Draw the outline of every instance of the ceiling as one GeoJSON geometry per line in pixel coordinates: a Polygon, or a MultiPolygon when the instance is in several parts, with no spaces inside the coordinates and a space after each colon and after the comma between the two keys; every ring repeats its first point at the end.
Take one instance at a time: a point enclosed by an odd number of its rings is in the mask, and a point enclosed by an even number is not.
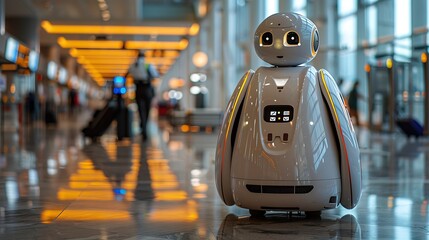
{"type": "Polygon", "coordinates": [[[68,54],[77,59],[79,63],[83,66],[96,82],[102,85],[114,75],[123,75],[126,71],[126,64],[133,63],[138,49],[144,49],[149,55],[148,60],[155,64],[161,74],[166,72],[180,53],[187,45],[186,39],[198,32],[197,25],[198,20],[206,14],[201,12],[201,5],[205,6],[206,13],[208,0],[19,0],[5,0],[6,23],[8,18],[31,18],[40,19],[42,27],[40,33],[40,45],[45,46],[56,44],[61,46],[63,56],[68,54]],[[96,47],[98,51],[93,51],[91,56],[76,54],[82,52],[86,52],[96,47]],[[120,49],[124,51],[122,65],[117,60],[120,49]],[[104,61],[92,55],[103,52],[104,61]],[[72,24],[77,31],[64,32],[64,29],[71,27],[72,24]],[[90,32],[82,31],[82,26],[89,26],[90,32]],[[127,32],[128,26],[134,28],[127,32]],[[101,29],[99,33],[95,33],[96,29],[101,29]],[[111,71],[105,69],[107,68],[116,69],[111,71]],[[52,31],[57,28],[61,31],[52,31]],[[117,63],[117,67],[111,67],[117,63]],[[133,49],[135,54],[130,53],[133,49]],[[176,34],[172,33],[177,30],[176,34]],[[113,55],[108,54],[110,51],[113,55]]]}

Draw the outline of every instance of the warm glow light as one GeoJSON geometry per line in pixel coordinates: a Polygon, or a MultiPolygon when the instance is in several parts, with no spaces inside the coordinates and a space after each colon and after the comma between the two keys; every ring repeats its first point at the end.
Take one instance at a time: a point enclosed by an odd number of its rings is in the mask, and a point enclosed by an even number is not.
{"type": "Polygon", "coordinates": [[[120,60],[128,60],[135,61],[136,57],[134,56],[105,56],[101,55],[97,56],[89,56],[81,55],[83,56],[78,56],[75,58],[84,57],[86,59],[91,60],[96,59],[94,60],[101,59],[120,60]]]}
{"type": "Polygon", "coordinates": [[[175,50],[148,50],[146,51],[145,52],[145,57],[155,57],[172,58],[177,58],[180,54],[180,52],[175,50]]]}
{"type": "Polygon", "coordinates": [[[56,219],[60,219],[62,221],[116,221],[120,220],[122,221],[126,220],[130,220],[130,212],[127,210],[109,210],[105,209],[101,210],[81,209],[77,210],[67,209],[61,212],[57,210],[51,210],[47,209],[42,211],[41,215],[41,219],[43,223],[49,223],[56,219]]]}
{"type": "Polygon", "coordinates": [[[365,64],[365,72],[370,72],[371,68],[369,64],[365,64]]]}
{"type": "Polygon", "coordinates": [[[208,9],[207,0],[201,0],[200,2],[199,0],[198,10],[197,12],[199,17],[202,18],[202,17],[206,16],[208,10],[206,9],[208,9]]]}
{"type": "Polygon", "coordinates": [[[386,67],[390,69],[393,67],[393,62],[391,58],[388,58],[386,61],[386,67]]]}
{"type": "Polygon", "coordinates": [[[121,41],[98,40],[68,40],[63,37],[59,37],[57,41],[59,45],[63,48],[81,48],[102,49],[121,49],[123,46],[123,42],[121,41]]]}
{"type": "Polygon", "coordinates": [[[196,204],[192,204],[191,206],[186,206],[178,208],[160,209],[154,209],[154,210],[150,212],[148,217],[151,222],[192,222],[198,219],[198,213],[196,210],[196,204]]]}
{"type": "Polygon", "coordinates": [[[122,70],[127,69],[130,67],[127,65],[117,65],[111,64],[108,64],[104,65],[84,65],[82,66],[86,69],[95,69],[100,70],[107,69],[111,69],[122,70]]]}
{"type": "Polygon", "coordinates": [[[200,28],[199,24],[195,23],[193,24],[192,24],[189,30],[189,35],[193,36],[197,34],[198,34],[200,28]]]}
{"type": "Polygon", "coordinates": [[[164,58],[145,58],[145,62],[150,64],[159,65],[159,64],[166,65],[172,65],[175,61],[174,59],[164,58]]]}
{"type": "Polygon", "coordinates": [[[196,133],[194,132],[199,132],[200,131],[200,127],[198,126],[191,126],[190,131],[196,133]]]}
{"type": "Polygon", "coordinates": [[[1,70],[4,71],[13,71],[17,70],[17,65],[15,64],[2,64],[1,66],[1,70]]]}
{"type": "Polygon", "coordinates": [[[15,93],[16,89],[15,84],[11,84],[10,89],[10,93],[13,94],[15,93]]]}
{"type": "Polygon", "coordinates": [[[70,181],[105,181],[108,179],[105,176],[101,175],[94,175],[96,176],[88,175],[73,175],[70,177],[70,181]]]}
{"type": "Polygon", "coordinates": [[[41,27],[47,32],[53,34],[107,34],[112,35],[116,34],[125,35],[185,35],[196,35],[199,30],[199,25],[195,23],[188,27],[175,27],[153,26],[129,26],[95,25],[56,25],[52,24],[48,21],[41,21],[41,27]]]}
{"type": "Polygon", "coordinates": [[[151,186],[154,190],[158,190],[169,189],[176,188],[178,187],[178,183],[177,181],[175,182],[153,182],[152,181],[151,186]]]}
{"type": "Polygon", "coordinates": [[[131,57],[135,57],[138,55],[138,51],[134,50],[98,50],[78,49],[71,49],[69,53],[70,53],[70,55],[74,57],[85,56],[99,56],[112,57],[123,56],[123,57],[127,56],[131,57]]]}
{"type": "Polygon", "coordinates": [[[134,61],[131,59],[91,59],[90,60],[85,58],[86,57],[79,57],[77,60],[78,63],[83,64],[89,64],[93,65],[100,64],[110,64],[119,65],[129,65],[133,63],[134,61]]]}
{"type": "Polygon", "coordinates": [[[193,64],[197,67],[201,68],[205,66],[208,62],[208,57],[206,53],[201,51],[197,52],[193,55],[192,60],[193,64]]]}
{"type": "Polygon", "coordinates": [[[169,80],[169,87],[173,89],[179,88],[185,86],[185,82],[186,83],[184,79],[178,78],[173,78],[169,80]]]}
{"type": "Polygon", "coordinates": [[[421,54],[421,62],[423,63],[427,63],[427,52],[426,54],[425,52],[421,54]]]}
{"type": "Polygon", "coordinates": [[[190,128],[190,126],[188,125],[182,125],[180,129],[181,129],[182,132],[189,132],[190,128]]]}
{"type": "Polygon", "coordinates": [[[180,191],[157,191],[155,194],[155,198],[156,200],[165,201],[179,201],[184,200],[188,197],[187,196],[186,192],[182,191],[178,190],[180,191]]]}
{"type": "Polygon", "coordinates": [[[126,73],[127,71],[127,69],[98,69],[96,70],[88,70],[88,73],[97,73],[101,74],[106,73],[126,73]]]}
{"type": "Polygon", "coordinates": [[[79,165],[79,169],[93,169],[94,167],[93,163],[89,160],[87,160],[79,162],[78,167],[79,165]]]}
{"type": "Polygon", "coordinates": [[[122,76],[126,73],[121,74],[117,73],[103,73],[101,74],[103,78],[112,78],[116,76],[122,76]]]}
{"type": "Polygon", "coordinates": [[[188,45],[188,40],[184,39],[181,39],[183,40],[177,42],[169,41],[163,41],[165,42],[157,41],[126,41],[125,44],[125,48],[128,49],[168,49],[181,50],[185,49],[188,45]]]}

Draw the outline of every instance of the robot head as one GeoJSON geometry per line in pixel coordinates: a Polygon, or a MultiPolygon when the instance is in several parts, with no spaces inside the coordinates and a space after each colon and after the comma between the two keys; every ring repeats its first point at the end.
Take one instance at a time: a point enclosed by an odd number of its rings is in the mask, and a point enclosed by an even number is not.
{"type": "Polygon", "coordinates": [[[260,24],[256,30],[254,38],[254,46],[257,54],[261,59],[270,64],[277,66],[297,66],[311,61],[317,53],[319,46],[319,36],[318,31],[314,23],[304,16],[294,13],[278,13],[268,17],[260,24]]]}

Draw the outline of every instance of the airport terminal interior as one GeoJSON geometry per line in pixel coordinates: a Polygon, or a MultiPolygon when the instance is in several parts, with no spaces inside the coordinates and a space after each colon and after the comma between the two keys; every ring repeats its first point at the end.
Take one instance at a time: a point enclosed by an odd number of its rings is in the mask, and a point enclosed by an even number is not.
{"type": "MultiPolygon", "coordinates": [[[[426,95],[429,91],[429,0],[79,0],[0,0],[0,239],[247,239],[429,239],[429,99],[426,95]],[[217,191],[218,167],[225,173],[225,162],[218,164],[217,156],[229,151],[222,139],[218,138],[234,119],[227,107],[234,110],[238,100],[229,102],[231,97],[240,96],[248,71],[264,67],[277,68],[262,60],[254,50],[269,41],[255,36],[256,28],[270,15],[285,12],[295,12],[311,20],[318,29],[316,57],[305,65],[330,72],[342,95],[359,148],[360,168],[348,170],[361,173],[361,198],[352,210],[344,207],[334,195],[335,207],[311,214],[303,208],[270,207],[263,217],[239,206],[239,186],[233,192],[236,203],[229,206],[224,203],[225,192],[217,191]],[[152,99],[143,97],[150,105],[146,128],[141,122],[141,113],[148,109],[140,101],[143,95],[153,95],[152,99]],[[137,66],[144,53],[144,71],[130,74],[132,66],[137,66]],[[150,93],[141,93],[139,86],[150,86],[150,93]]],[[[299,195],[273,191],[262,193],[265,186],[259,185],[261,193],[253,193],[256,202],[278,197],[286,200],[299,195]]],[[[322,149],[309,149],[298,141],[297,145],[321,161],[323,151],[343,146],[339,140],[322,149]]],[[[283,50],[287,40],[270,40],[269,44],[283,50]]],[[[320,128],[311,136],[324,143],[320,128]]],[[[312,194],[306,202],[316,202],[320,200],[312,194]]],[[[250,155],[261,156],[256,147],[245,151],[255,151],[250,155]]],[[[299,124],[300,117],[295,117],[289,124],[299,124]]],[[[232,148],[239,145],[234,134],[232,148]]],[[[287,89],[283,91],[300,92],[300,89],[287,89]]]]}

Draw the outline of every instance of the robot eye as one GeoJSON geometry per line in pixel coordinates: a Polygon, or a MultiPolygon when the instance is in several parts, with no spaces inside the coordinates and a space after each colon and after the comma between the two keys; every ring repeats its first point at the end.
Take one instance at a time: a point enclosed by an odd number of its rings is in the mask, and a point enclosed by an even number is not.
{"type": "Polygon", "coordinates": [[[300,41],[299,36],[296,32],[292,31],[290,31],[285,34],[284,45],[287,46],[298,46],[300,45],[300,41]]]}
{"type": "Polygon", "coordinates": [[[262,34],[260,41],[260,46],[271,46],[273,43],[273,37],[271,32],[266,32],[262,34]]]}

